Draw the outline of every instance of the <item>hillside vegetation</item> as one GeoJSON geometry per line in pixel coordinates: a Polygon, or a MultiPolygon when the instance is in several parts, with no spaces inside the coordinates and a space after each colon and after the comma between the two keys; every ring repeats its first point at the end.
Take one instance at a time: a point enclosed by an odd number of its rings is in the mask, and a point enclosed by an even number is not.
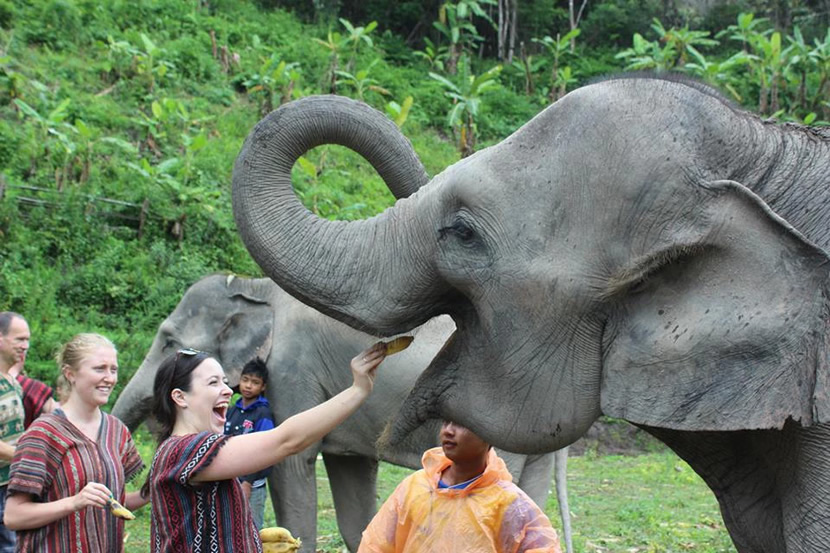
{"type": "MultiPolygon", "coordinates": [[[[506,137],[552,101],[593,77],[625,69],[676,70],[700,77],[749,108],[784,119],[818,123],[829,118],[830,33],[814,19],[791,17],[791,28],[776,30],[771,20],[748,13],[726,13],[720,33],[689,27],[703,19],[662,21],[654,3],[596,2],[583,18],[585,31],[570,28],[561,2],[527,1],[521,44],[509,59],[491,49],[497,29],[493,0],[437,3],[432,13],[412,2],[400,2],[401,13],[385,12],[387,21],[346,19],[375,16],[379,3],[342,2],[342,12],[286,12],[305,3],[183,0],[33,0],[0,3],[0,308],[21,312],[28,318],[34,337],[27,370],[50,383],[54,380],[53,351],[78,331],[99,331],[111,337],[120,348],[120,390],[140,363],[157,328],[192,282],[217,270],[258,277],[260,272],[238,239],[231,212],[230,179],[234,160],[247,133],[262,116],[288,99],[333,91],[366,101],[400,124],[432,176],[470,152],[506,137]],[[409,11],[417,30],[404,37],[401,20],[409,11]]],[[[322,217],[346,219],[367,217],[389,206],[394,199],[367,163],[340,147],[320,147],[303,157],[295,167],[295,187],[306,206],[322,217]]]]}

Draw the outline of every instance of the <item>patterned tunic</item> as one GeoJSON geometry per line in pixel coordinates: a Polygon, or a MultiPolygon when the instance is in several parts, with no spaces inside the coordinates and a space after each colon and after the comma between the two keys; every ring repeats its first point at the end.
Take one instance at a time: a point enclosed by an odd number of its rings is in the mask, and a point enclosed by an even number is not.
{"type": "Polygon", "coordinates": [[[195,553],[262,553],[262,548],[258,532],[254,524],[250,509],[237,479],[198,483],[191,483],[191,479],[211,463],[216,454],[230,437],[207,432],[196,434],[170,437],[159,446],[150,469],[150,479],[152,511],[151,526],[151,546],[154,553],[182,552],[195,553]]]}
{"type": "MultiPolygon", "coordinates": [[[[24,409],[22,401],[22,390],[17,381],[0,375],[0,440],[10,445],[15,445],[20,437],[24,430],[24,409]]],[[[6,461],[0,461],[0,486],[5,486],[9,480],[10,463],[6,461]]]]}
{"type": "Polygon", "coordinates": [[[25,415],[24,424],[24,428],[28,428],[35,419],[40,415],[44,405],[52,396],[53,391],[51,387],[40,381],[28,377],[22,374],[18,374],[16,378],[22,389],[22,396],[25,415]]]}
{"type": "MultiPolygon", "coordinates": [[[[97,442],[91,440],[69,421],[60,409],[37,419],[19,440],[12,464],[9,492],[31,494],[36,502],[50,502],[77,494],[91,481],[105,484],[120,502],[125,502],[125,484],[144,467],[127,428],[116,417],[103,413],[97,442]]],[[[122,552],[123,548],[124,521],[111,515],[110,510],[89,506],[38,529],[18,531],[17,551],[44,553],[72,551],[78,553],[122,552]]]]}

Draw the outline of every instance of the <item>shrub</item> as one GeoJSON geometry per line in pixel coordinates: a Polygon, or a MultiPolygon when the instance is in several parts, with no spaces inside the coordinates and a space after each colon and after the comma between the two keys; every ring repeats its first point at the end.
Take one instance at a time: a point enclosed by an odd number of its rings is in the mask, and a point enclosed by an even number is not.
{"type": "Polygon", "coordinates": [[[15,9],[13,4],[8,0],[0,0],[0,28],[8,29],[11,28],[15,14],[15,9]]]}

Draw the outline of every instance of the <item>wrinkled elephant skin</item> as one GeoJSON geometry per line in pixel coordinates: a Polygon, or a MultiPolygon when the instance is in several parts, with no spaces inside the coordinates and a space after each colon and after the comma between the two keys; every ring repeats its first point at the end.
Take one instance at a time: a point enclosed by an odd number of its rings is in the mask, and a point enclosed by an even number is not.
{"type": "Polygon", "coordinates": [[[775,124],[736,108],[710,87],[683,78],[624,75],[580,88],[551,105],[508,138],[449,167],[416,192],[375,217],[354,222],[325,222],[304,209],[291,188],[290,168],[309,143],[303,128],[337,129],[341,113],[355,110],[345,101],[327,97],[307,98],[282,107],[257,125],[244,144],[234,167],[233,199],[236,224],[253,258],[280,286],[328,315],[371,333],[393,336],[442,313],[452,316],[458,331],[419,379],[395,424],[391,440],[401,440],[427,420],[447,417],[469,427],[494,445],[525,453],[552,451],[578,439],[601,413],[631,421],[662,439],[692,466],[715,492],[731,537],[740,553],[819,552],[830,544],[830,372],[828,368],[828,247],[830,243],[830,133],[825,129],[775,124]]]}

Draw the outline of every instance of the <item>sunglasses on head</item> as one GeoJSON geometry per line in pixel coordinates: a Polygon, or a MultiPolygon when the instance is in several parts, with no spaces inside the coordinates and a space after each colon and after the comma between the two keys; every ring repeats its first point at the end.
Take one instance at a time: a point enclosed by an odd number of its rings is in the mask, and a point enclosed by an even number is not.
{"type": "Polygon", "coordinates": [[[177,355],[194,356],[204,352],[191,348],[185,348],[177,351],[177,355]]]}

